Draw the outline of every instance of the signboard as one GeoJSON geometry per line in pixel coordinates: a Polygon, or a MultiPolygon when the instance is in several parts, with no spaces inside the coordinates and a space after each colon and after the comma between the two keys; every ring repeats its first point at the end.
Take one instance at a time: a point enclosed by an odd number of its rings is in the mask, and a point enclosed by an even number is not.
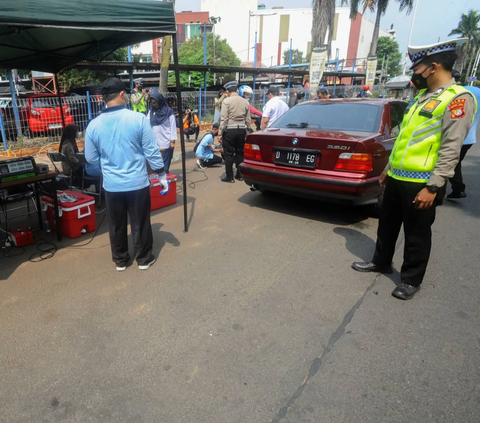
{"type": "Polygon", "coordinates": [[[468,82],[473,82],[477,80],[477,77],[475,76],[471,77],[468,77],[468,82]]]}
{"type": "Polygon", "coordinates": [[[320,47],[314,47],[311,54],[310,69],[310,94],[315,93],[321,82],[326,64],[328,47],[325,45],[320,47]]]}
{"type": "Polygon", "coordinates": [[[371,88],[374,86],[377,66],[377,58],[376,56],[372,56],[367,59],[366,76],[365,84],[370,86],[371,88]]]}

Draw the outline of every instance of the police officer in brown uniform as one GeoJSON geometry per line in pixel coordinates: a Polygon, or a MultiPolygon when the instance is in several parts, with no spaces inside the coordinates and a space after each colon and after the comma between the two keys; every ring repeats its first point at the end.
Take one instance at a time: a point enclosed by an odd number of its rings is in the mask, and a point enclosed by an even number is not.
{"type": "Polygon", "coordinates": [[[452,76],[452,69],[457,56],[455,51],[457,46],[464,43],[465,39],[458,39],[422,47],[408,47],[413,71],[412,82],[420,92],[406,109],[401,129],[389,158],[389,163],[380,177],[380,185],[385,187],[384,198],[380,213],[376,249],[371,262],[358,262],[351,264],[354,269],[361,272],[371,272],[390,273],[396,243],[402,223],[405,235],[404,260],[401,270],[401,283],[391,292],[394,297],[405,300],[411,299],[419,289],[425,274],[431,250],[431,227],[435,219],[435,209],[445,196],[446,180],[453,176],[455,168],[459,160],[460,150],[472,123],[476,107],[476,101],[472,94],[456,84],[452,76]]]}
{"type": "Polygon", "coordinates": [[[221,114],[219,134],[219,141],[221,141],[224,151],[224,155],[226,174],[221,179],[222,182],[233,183],[237,180],[244,181],[238,168],[244,159],[244,148],[247,131],[252,133],[250,109],[248,101],[238,95],[238,85],[236,80],[225,85],[228,97],[223,102],[221,108],[221,114]],[[234,180],[233,167],[233,163],[236,163],[236,173],[234,180]]]}

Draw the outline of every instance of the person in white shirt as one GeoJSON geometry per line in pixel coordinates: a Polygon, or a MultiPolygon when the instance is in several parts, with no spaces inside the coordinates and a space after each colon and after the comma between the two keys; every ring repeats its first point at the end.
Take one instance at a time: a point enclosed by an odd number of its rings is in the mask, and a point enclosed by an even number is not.
{"type": "Polygon", "coordinates": [[[288,105],[278,97],[279,93],[278,87],[270,87],[267,92],[267,96],[268,100],[263,109],[263,114],[261,128],[263,130],[269,127],[277,120],[289,110],[288,105]]]}
{"type": "Polygon", "coordinates": [[[165,172],[168,173],[173,155],[175,144],[177,137],[177,129],[175,115],[173,111],[169,106],[161,93],[155,92],[151,94],[151,106],[147,118],[149,119],[156,142],[161,152],[164,165],[165,172]]]}

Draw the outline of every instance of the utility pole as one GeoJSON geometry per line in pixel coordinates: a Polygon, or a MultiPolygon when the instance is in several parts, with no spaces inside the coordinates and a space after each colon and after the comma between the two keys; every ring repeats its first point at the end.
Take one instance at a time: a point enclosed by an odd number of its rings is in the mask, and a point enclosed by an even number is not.
{"type": "MultiPolygon", "coordinates": [[[[415,5],[413,17],[410,31],[408,43],[407,47],[411,45],[411,41],[414,27],[417,10],[419,0],[416,0],[415,5]]],[[[404,76],[406,74],[407,60],[408,62],[407,57],[404,64],[403,73],[404,76]]]]}

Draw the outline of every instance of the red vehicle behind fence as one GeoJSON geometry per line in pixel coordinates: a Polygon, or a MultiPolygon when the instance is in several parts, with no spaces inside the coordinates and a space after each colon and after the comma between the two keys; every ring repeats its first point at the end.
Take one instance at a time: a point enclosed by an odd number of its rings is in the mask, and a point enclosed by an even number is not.
{"type": "MultiPolygon", "coordinates": [[[[28,126],[32,134],[41,133],[45,133],[52,130],[63,129],[62,120],[62,116],[59,104],[59,98],[55,95],[43,94],[38,94],[36,95],[26,95],[27,106],[28,126]]],[[[74,120],[68,104],[62,97],[62,106],[65,122],[65,126],[74,123],[74,120]]]]}

